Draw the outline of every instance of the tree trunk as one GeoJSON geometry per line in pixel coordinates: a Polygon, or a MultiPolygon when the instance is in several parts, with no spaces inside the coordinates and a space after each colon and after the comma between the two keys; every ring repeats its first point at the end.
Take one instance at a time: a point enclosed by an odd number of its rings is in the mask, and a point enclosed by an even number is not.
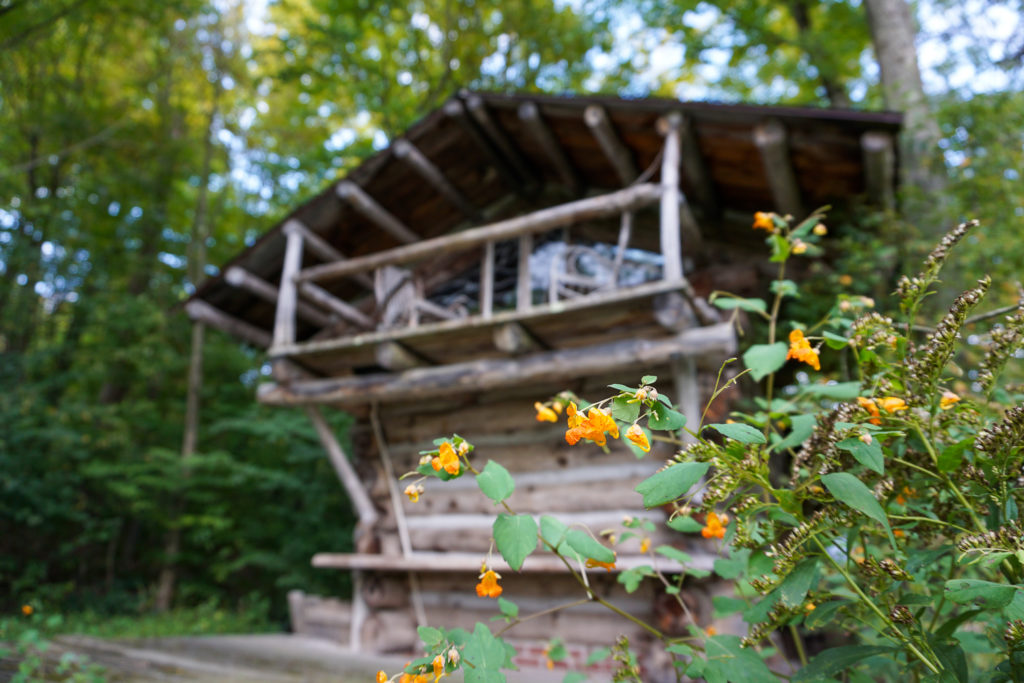
{"type": "Polygon", "coordinates": [[[938,145],[940,134],[938,123],[929,106],[923,87],[917,57],[915,40],[916,30],[910,7],[905,0],[865,0],[865,6],[871,35],[880,71],[882,87],[886,108],[904,113],[904,129],[901,142],[901,163],[904,186],[929,194],[940,191],[944,184],[944,175],[938,145]]]}

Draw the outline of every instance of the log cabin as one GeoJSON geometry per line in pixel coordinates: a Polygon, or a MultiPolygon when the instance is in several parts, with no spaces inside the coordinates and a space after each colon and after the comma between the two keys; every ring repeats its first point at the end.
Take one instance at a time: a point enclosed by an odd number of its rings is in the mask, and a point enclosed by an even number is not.
{"type": "MultiPolygon", "coordinates": [[[[564,442],[564,426],[536,421],[533,405],[565,390],[597,401],[612,381],[630,385],[651,373],[686,415],[699,417],[722,363],[738,352],[734,326],[706,301],[713,290],[755,294],[764,260],[762,239],[749,228],[754,210],[802,216],[824,204],[840,212],[856,203],[893,207],[899,114],[636,99],[460,93],[286,217],[199,287],[185,308],[193,319],[264,350],[274,372],[256,396],[266,404],[304,408],[359,517],[354,553],[323,552],[312,558],[314,566],[354,573],[352,601],[290,595],[293,625],[374,652],[414,652],[418,625],[471,626],[496,614],[495,602],[473,591],[498,511],[469,477],[445,483],[432,479],[416,504],[402,496],[398,476],[413,469],[435,438],[460,434],[475,444],[474,458],[501,462],[517,478],[510,504],[517,512],[552,515],[598,532],[621,533],[624,517],[665,521],[662,510],[644,510],[634,486],[659,468],[674,448],[658,443],[645,458],[615,441],[608,450],[564,442]],[[345,452],[323,416],[330,409],[355,415],[351,453],[345,452]]],[[[643,631],[594,604],[584,604],[523,623],[507,633],[522,666],[540,665],[551,637],[566,642],[569,666],[581,667],[588,653],[624,634],[643,645],[643,631]]],[[[648,563],[669,574],[680,567],[640,552],[640,537],[618,545],[616,571],[590,570],[591,589],[666,630],[685,626],[651,583],[630,594],[616,580],[618,572],[648,563]]],[[[495,558],[506,596],[527,613],[580,597],[579,590],[556,557],[538,551],[516,573],[495,558]]],[[[659,524],[648,540],[687,551],[698,569],[710,569],[716,554],[697,534],[682,535],[659,524]]],[[[718,589],[695,581],[688,599],[702,626],[711,620],[710,598],[718,589]]]]}

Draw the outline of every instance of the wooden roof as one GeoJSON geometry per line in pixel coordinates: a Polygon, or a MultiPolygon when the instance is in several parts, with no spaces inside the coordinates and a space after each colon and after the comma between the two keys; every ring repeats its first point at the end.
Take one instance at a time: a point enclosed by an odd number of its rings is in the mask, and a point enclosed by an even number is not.
{"type": "MultiPolygon", "coordinates": [[[[275,306],[268,297],[229,283],[225,275],[233,265],[277,288],[285,250],[284,226],[295,219],[347,258],[359,257],[575,198],[624,187],[622,163],[639,173],[656,166],[663,139],[656,128],[658,119],[676,111],[684,117],[681,188],[696,215],[705,238],[729,240],[729,218],[740,214],[749,228],[749,213],[756,210],[786,211],[795,200],[807,209],[873,193],[879,201],[890,189],[871,175],[871,135],[890,142],[900,125],[900,114],[826,109],[713,104],[657,99],[490,94],[462,92],[415,124],[401,137],[293,211],[199,288],[191,301],[207,304],[239,322],[235,333],[258,346],[273,331],[275,306]],[[782,132],[782,150],[792,165],[790,199],[779,179],[767,171],[771,149],[757,137],[782,132]],[[388,231],[358,208],[360,197],[368,197],[396,219],[397,227],[388,231]],[[624,150],[617,162],[596,130],[601,111],[624,150]],[[424,158],[444,179],[430,181],[422,168],[424,158]]],[[[341,301],[354,301],[368,290],[350,280],[338,280],[327,289],[341,301]]],[[[304,266],[327,261],[306,243],[304,266]]],[[[300,322],[297,338],[308,338],[319,326],[300,322]]],[[[881,182],[891,186],[891,169],[881,182]]]]}

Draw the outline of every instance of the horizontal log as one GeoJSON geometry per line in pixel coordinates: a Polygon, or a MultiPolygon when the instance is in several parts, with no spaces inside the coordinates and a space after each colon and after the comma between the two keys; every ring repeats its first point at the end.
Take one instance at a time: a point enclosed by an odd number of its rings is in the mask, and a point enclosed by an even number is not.
{"type": "Polygon", "coordinates": [[[294,382],[289,385],[265,384],[259,387],[258,399],[265,404],[290,405],[333,403],[338,405],[417,400],[452,394],[483,391],[536,382],[564,381],[606,372],[612,368],[648,367],[665,362],[676,355],[696,357],[708,364],[716,365],[736,351],[736,336],[730,323],[687,330],[680,334],[656,340],[632,339],[578,349],[570,349],[540,353],[519,359],[491,359],[409,370],[402,373],[378,373],[347,377],[294,382]]]}
{"type": "Polygon", "coordinates": [[[324,289],[310,282],[304,282],[299,285],[299,291],[302,295],[335,313],[343,319],[360,327],[371,329],[375,327],[374,321],[360,310],[348,303],[339,299],[324,289]]]}
{"type": "Polygon", "coordinates": [[[201,322],[209,326],[261,348],[268,348],[271,344],[272,338],[270,333],[247,322],[233,317],[200,299],[194,299],[185,304],[185,310],[190,319],[201,322]]]}
{"type": "Polygon", "coordinates": [[[652,184],[640,184],[616,192],[575,201],[466,231],[422,241],[385,251],[336,263],[325,264],[302,270],[296,278],[305,281],[329,281],[355,273],[368,271],[388,265],[404,264],[446,253],[482,246],[488,242],[507,240],[521,235],[540,232],[574,223],[640,209],[658,201],[662,191],[660,186],[652,184]]]}
{"type": "Polygon", "coordinates": [[[449,100],[443,107],[443,111],[446,116],[457,123],[469,136],[475,144],[488,158],[491,164],[508,186],[521,196],[526,196],[526,184],[524,179],[520,178],[512,166],[486,134],[468,113],[462,100],[456,97],[449,100]]]}
{"type": "MultiPolygon", "coordinates": [[[[336,191],[339,197],[347,202],[379,227],[383,229],[400,242],[408,244],[419,241],[419,236],[384,208],[357,184],[350,181],[344,181],[338,184],[336,191]]],[[[366,269],[355,269],[352,273],[366,269]]]]}
{"type": "Polygon", "coordinates": [[[392,150],[396,157],[410,166],[436,190],[463,213],[467,216],[475,220],[479,219],[479,212],[468,200],[420,150],[407,140],[403,138],[395,141],[392,146],[392,150]]]}
{"type": "Polygon", "coordinates": [[[613,127],[609,116],[604,108],[598,105],[591,105],[584,110],[584,119],[605,155],[624,185],[630,185],[639,175],[631,150],[623,144],[613,127]]]}
{"type": "Polygon", "coordinates": [[[538,106],[532,102],[525,102],[518,108],[518,115],[520,119],[542,149],[549,160],[554,166],[566,187],[574,194],[578,195],[583,193],[584,184],[580,175],[569,160],[564,150],[544,119],[538,106]]]}

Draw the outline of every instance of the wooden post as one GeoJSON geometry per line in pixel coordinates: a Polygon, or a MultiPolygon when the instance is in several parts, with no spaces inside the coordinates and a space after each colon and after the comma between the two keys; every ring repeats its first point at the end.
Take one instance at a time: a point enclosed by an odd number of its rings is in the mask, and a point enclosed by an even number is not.
{"type": "Polygon", "coordinates": [[[708,219],[716,219],[721,216],[722,210],[719,202],[704,159],[701,154],[693,122],[691,118],[683,116],[679,127],[681,154],[681,166],[693,190],[693,198],[703,211],[703,216],[708,219]]]}
{"type": "Polygon", "coordinates": [[[392,146],[392,150],[396,157],[406,163],[463,213],[474,220],[479,220],[480,213],[467,199],[422,152],[406,139],[400,137],[392,146]]]}
{"type": "MultiPolygon", "coordinates": [[[[678,408],[687,418],[687,427],[694,432],[698,432],[701,415],[701,400],[698,373],[694,357],[677,354],[671,357],[671,365],[678,408]]],[[[680,438],[685,445],[693,444],[697,440],[685,429],[680,429],[680,438]]]]}
{"type": "Polygon", "coordinates": [[[778,212],[788,214],[800,219],[806,215],[802,202],[801,194],[790,158],[786,128],[778,119],[771,119],[755,127],[753,135],[754,142],[761,152],[764,169],[778,212]]]}
{"type": "Polygon", "coordinates": [[[626,250],[630,241],[634,219],[634,212],[627,211],[622,214],[620,222],[620,228],[616,250],[613,264],[612,279],[612,288],[618,288],[618,278],[625,255],[626,250]]]}
{"type": "Polygon", "coordinates": [[[495,267],[495,242],[487,242],[484,247],[484,254],[481,266],[480,297],[479,301],[480,315],[485,319],[491,318],[493,311],[494,281],[495,267]]]}
{"type": "Polygon", "coordinates": [[[302,263],[303,241],[302,235],[296,232],[288,232],[286,236],[286,246],[278,295],[273,336],[273,347],[294,344],[296,337],[296,326],[295,316],[297,301],[297,288],[294,276],[300,271],[302,263]]]}
{"type": "Polygon", "coordinates": [[[870,201],[886,210],[895,208],[895,200],[893,191],[895,178],[895,162],[894,141],[890,134],[874,131],[870,131],[863,134],[861,138],[861,145],[863,153],[866,193],[870,201]]]}
{"type": "Polygon", "coordinates": [[[518,108],[518,116],[540,146],[561,177],[567,188],[575,195],[582,194],[584,184],[579,174],[572,165],[562,147],[543,118],[537,105],[532,102],[525,102],[518,108]]]}
{"type": "Polygon", "coordinates": [[[672,114],[658,122],[665,139],[662,158],[661,177],[662,193],[660,207],[660,238],[661,250],[664,261],[663,276],[665,280],[674,281],[683,278],[680,233],[680,204],[679,173],[680,149],[679,126],[682,117],[678,114],[672,114]]]}
{"type": "MultiPolygon", "coordinates": [[[[282,231],[286,234],[293,231],[297,232],[303,236],[305,248],[327,263],[345,260],[345,255],[336,249],[325,240],[312,230],[296,219],[290,219],[283,224],[282,231]]],[[[365,273],[357,273],[350,276],[350,278],[372,291],[373,285],[372,279],[365,273]]]]}
{"type": "MultiPolygon", "coordinates": [[[[264,300],[276,304],[279,295],[278,289],[270,283],[242,268],[237,266],[231,266],[225,273],[224,279],[231,285],[247,291],[264,300]]],[[[297,315],[322,328],[330,325],[330,319],[320,311],[299,300],[296,305],[296,311],[297,315]]]]}
{"type": "Polygon", "coordinates": [[[532,294],[530,270],[530,261],[533,245],[532,234],[524,234],[519,237],[518,248],[518,267],[517,274],[516,311],[525,311],[532,307],[532,294]]]}
{"type": "Polygon", "coordinates": [[[614,131],[609,117],[604,108],[598,105],[591,105],[584,110],[584,120],[599,144],[602,150],[621,180],[624,186],[632,183],[639,175],[631,152],[622,142],[614,131]]]}
{"type": "Polygon", "coordinates": [[[312,422],[320,440],[327,453],[332,464],[351,501],[356,512],[361,526],[366,530],[370,529],[379,519],[379,515],[371,500],[369,495],[359,478],[328,424],[317,407],[311,405],[306,407],[306,412],[312,422]]]}
{"type": "Polygon", "coordinates": [[[338,184],[336,191],[339,197],[345,201],[379,227],[385,230],[401,243],[408,244],[419,241],[419,236],[406,226],[371,197],[356,183],[349,181],[344,181],[338,184]]]}

